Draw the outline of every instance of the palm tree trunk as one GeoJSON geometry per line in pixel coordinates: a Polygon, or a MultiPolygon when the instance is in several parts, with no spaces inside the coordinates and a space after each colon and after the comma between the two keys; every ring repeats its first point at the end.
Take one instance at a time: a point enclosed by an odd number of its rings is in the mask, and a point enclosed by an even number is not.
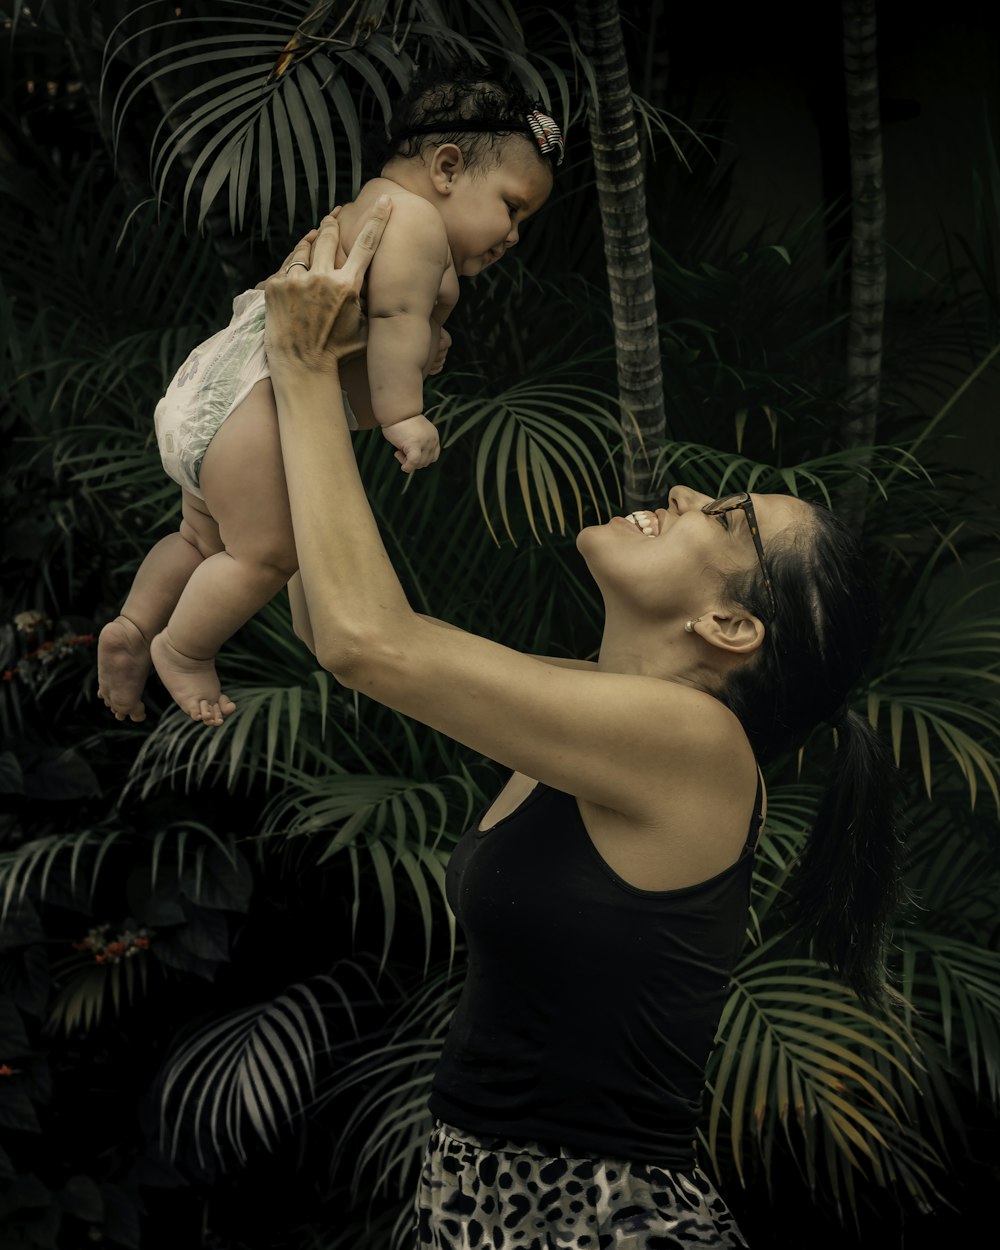
{"type": "MultiPolygon", "coordinates": [[[[869,446],[876,442],[886,287],[885,234],[885,205],[877,60],[875,0],[842,0],[844,55],[852,198],[851,231],[850,308],[846,362],[846,410],[840,437],[845,448],[869,446]]],[[[864,523],[867,490],[864,478],[859,475],[840,492],[837,508],[857,532],[864,523]]],[[[867,466],[867,458],[858,467],[867,466]]]]}
{"type": "Polygon", "coordinates": [[[661,362],[642,161],[617,0],[576,0],[581,48],[591,61],[597,88],[589,102],[588,113],[613,317],[624,452],[624,502],[627,509],[648,505],[652,500],[652,470],[657,442],[667,436],[661,362]]]}

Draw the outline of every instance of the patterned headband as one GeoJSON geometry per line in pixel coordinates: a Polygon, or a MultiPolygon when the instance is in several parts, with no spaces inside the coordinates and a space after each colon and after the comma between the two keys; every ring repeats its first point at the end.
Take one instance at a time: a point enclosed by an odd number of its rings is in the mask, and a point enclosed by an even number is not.
{"type": "Polygon", "coordinates": [[[543,155],[552,156],[557,167],[563,162],[565,146],[561,131],[552,117],[536,109],[527,115],[523,122],[513,119],[493,119],[471,120],[461,119],[424,123],[407,127],[393,136],[395,140],[403,140],[416,135],[447,132],[456,133],[524,133],[532,137],[543,155]]]}

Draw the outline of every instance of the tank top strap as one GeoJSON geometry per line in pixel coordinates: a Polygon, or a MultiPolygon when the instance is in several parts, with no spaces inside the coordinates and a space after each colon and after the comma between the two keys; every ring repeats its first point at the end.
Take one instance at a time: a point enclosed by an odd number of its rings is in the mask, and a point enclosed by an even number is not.
{"type": "Polygon", "coordinates": [[[744,853],[755,851],[758,843],[764,822],[763,803],[764,788],[762,772],[758,764],[757,769],[757,783],[753,814],[747,840],[744,847],[744,853]]]}

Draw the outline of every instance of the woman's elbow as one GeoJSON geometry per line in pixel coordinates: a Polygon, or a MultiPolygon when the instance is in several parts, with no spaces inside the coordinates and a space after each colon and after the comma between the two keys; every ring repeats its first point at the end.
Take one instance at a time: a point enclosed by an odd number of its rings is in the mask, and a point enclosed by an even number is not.
{"type": "Polygon", "coordinates": [[[359,672],[361,661],[361,648],[346,646],[342,639],[329,642],[317,642],[314,647],[314,653],[321,667],[333,675],[340,685],[350,688],[356,688],[353,675],[359,672]]]}
{"type": "Polygon", "coordinates": [[[315,654],[321,666],[333,675],[339,684],[352,690],[371,689],[377,682],[377,678],[389,668],[392,662],[390,649],[365,638],[347,638],[342,637],[317,643],[315,654]]]}
{"type": "Polygon", "coordinates": [[[293,634],[310,652],[316,658],[316,648],[312,634],[312,631],[296,627],[296,624],[293,617],[292,630],[293,634]]]}

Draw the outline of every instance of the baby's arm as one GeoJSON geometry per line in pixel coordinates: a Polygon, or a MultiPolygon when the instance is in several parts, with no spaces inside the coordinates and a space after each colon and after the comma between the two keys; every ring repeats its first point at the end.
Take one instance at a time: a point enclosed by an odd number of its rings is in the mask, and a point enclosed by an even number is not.
{"type": "Polygon", "coordinates": [[[371,267],[368,285],[368,333],[367,362],[372,408],[385,437],[395,446],[404,472],[423,467],[437,459],[440,442],[432,424],[423,416],[423,381],[430,358],[435,334],[432,319],[450,257],[443,221],[431,205],[417,198],[400,197],[393,203],[393,214],[371,267]]]}
{"type": "MultiPolygon", "coordinates": [[[[359,429],[368,430],[377,426],[378,422],[373,411],[366,355],[360,355],[340,363],[341,385],[346,392],[359,429]]],[[[432,354],[423,371],[425,377],[440,374],[443,370],[452,342],[451,335],[444,326],[432,320],[432,354]]]]}

